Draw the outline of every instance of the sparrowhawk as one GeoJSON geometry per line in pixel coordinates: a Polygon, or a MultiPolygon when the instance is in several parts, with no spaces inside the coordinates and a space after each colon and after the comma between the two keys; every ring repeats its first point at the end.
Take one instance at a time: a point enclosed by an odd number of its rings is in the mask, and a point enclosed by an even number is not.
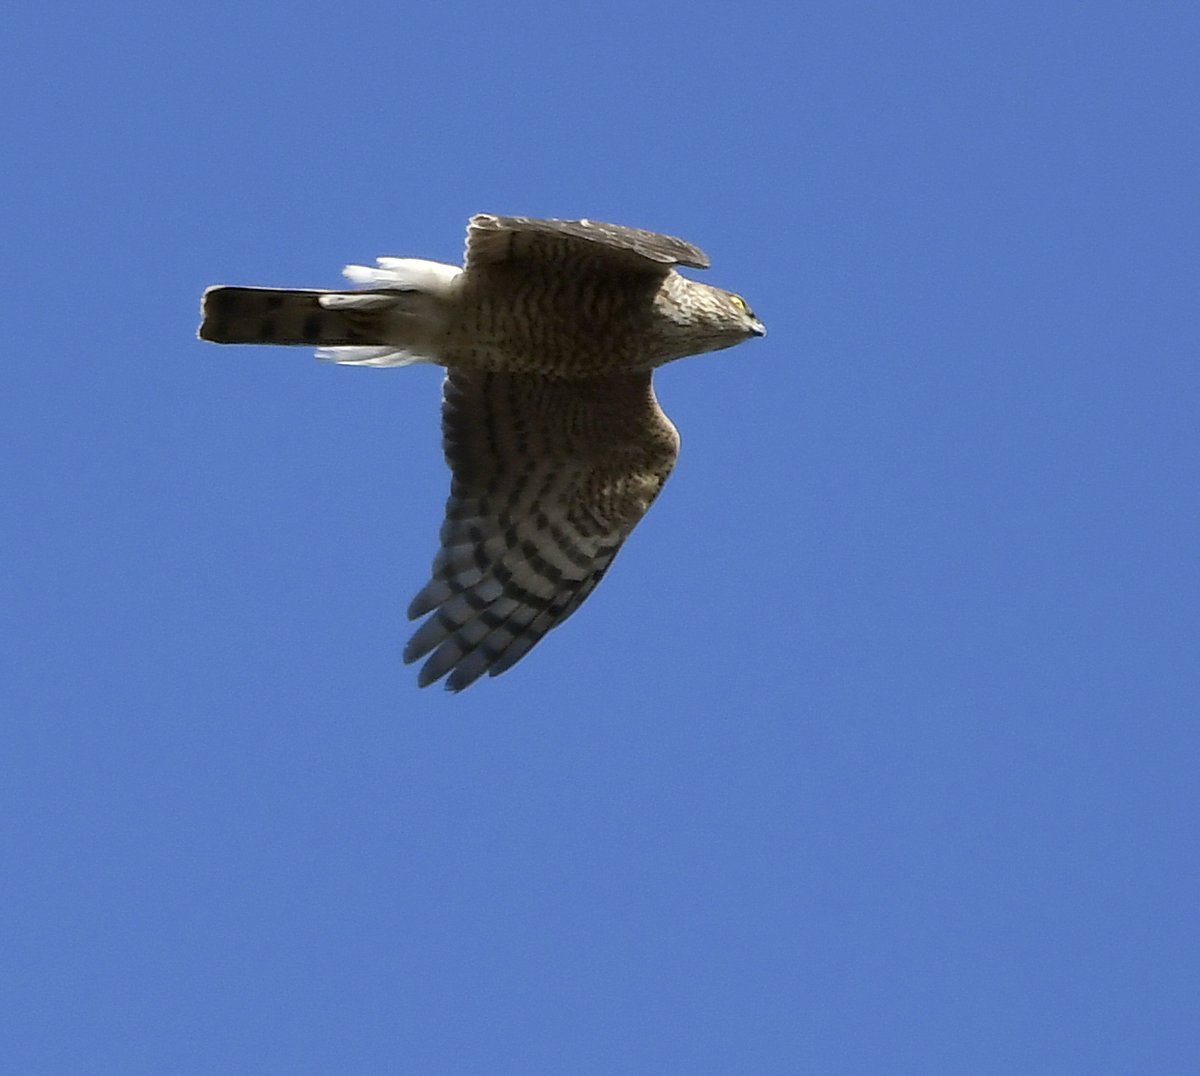
{"type": "Polygon", "coordinates": [[[742,297],[683,277],[675,267],[708,268],[708,257],[688,242],[642,230],[589,221],[543,220],[482,214],[470,219],[463,267],[410,258],[379,258],[376,267],[348,266],[344,275],[360,288],[346,292],[213,286],[204,292],[200,338],[217,343],[316,345],[318,357],[350,365],[399,366],[428,361],[445,367],[442,410],[445,455],[453,476],[432,577],[408,607],[409,618],[426,617],[404,650],[405,662],[426,658],[418,678],[422,687],[446,675],[446,687],[455,691],[509,668],[585,600],[662,487],[678,456],[679,434],[658,405],[651,383],[652,369],[674,359],[732,346],[766,331],[742,297]]]}

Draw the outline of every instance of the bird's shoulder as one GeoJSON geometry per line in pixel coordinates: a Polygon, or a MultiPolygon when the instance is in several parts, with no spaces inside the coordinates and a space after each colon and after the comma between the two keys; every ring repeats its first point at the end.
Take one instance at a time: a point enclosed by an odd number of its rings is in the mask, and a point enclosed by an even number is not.
{"type": "Polygon", "coordinates": [[[507,263],[577,264],[664,276],[677,265],[704,269],[710,265],[707,255],[697,247],[679,238],[646,230],[588,220],[565,220],[476,214],[468,224],[465,267],[467,271],[486,271],[487,267],[507,263]]]}

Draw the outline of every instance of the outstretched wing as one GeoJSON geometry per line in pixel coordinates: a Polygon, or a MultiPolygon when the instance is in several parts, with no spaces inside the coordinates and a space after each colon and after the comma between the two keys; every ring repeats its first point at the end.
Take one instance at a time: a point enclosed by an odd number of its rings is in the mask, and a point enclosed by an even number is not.
{"type": "Polygon", "coordinates": [[[454,477],[431,579],[409,606],[410,619],[429,614],[404,650],[407,663],[429,655],[418,677],[422,687],[448,674],[447,689],[459,691],[485,673],[496,675],[511,667],[549,630],[571,614],[598,583],[623,542],[651,504],[671,470],[678,452],[678,433],[656,403],[648,373],[578,380],[451,369],[443,388],[444,449],[454,477]]]}
{"type": "Polygon", "coordinates": [[[677,264],[704,269],[711,263],[702,250],[680,239],[643,230],[585,220],[547,220],[479,214],[471,218],[468,228],[465,269],[468,273],[501,263],[526,261],[548,266],[567,263],[573,266],[590,264],[599,268],[664,275],[677,264]]]}

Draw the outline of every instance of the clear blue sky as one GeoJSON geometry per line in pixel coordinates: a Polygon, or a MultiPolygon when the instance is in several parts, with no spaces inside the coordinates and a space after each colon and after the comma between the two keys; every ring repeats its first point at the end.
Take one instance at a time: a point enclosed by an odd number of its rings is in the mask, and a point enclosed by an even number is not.
{"type": "Polygon", "coordinates": [[[1198,628],[1200,17],[1194,4],[316,4],[21,5],[4,16],[1,310],[3,314],[0,871],[0,1051],[6,1071],[26,1073],[1192,1073],[1200,1068],[1198,628]],[[387,253],[458,260],[466,217],[477,211],[607,219],[685,236],[713,256],[707,279],[743,293],[770,328],[767,340],[663,369],[657,392],[683,435],[682,459],[660,499],[588,604],[513,671],[456,696],[415,687],[403,610],[431,563],[448,480],[439,448],[437,369],[335,369],[296,349],[217,349],[194,339],[199,292],[213,282],[335,287],[341,265],[387,253]]]}

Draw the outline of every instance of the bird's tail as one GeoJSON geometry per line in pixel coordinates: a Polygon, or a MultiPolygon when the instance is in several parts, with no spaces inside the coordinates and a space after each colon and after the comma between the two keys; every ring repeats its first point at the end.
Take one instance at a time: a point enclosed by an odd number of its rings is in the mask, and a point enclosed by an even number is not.
{"type": "Polygon", "coordinates": [[[446,321],[445,301],[460,269],[415,259],[379,259],[379,267],[347,266],[345,276],[369,288],[357,291],[298,290],[214,285],[204,292],[199,338],[221,344],[309,345],[319,348],[318,357],[334,361],[374,365],[401,365],[422,361],[439,361],[432,348],[446,321]]]}
{"type": "Polygon", "coordinates": [[[307,345],[321,347],[382,345],[383,319],[377,316],[381,307],[394,304],[393,297],[379,293],[345,293],[311,290],[296,290],[225,286],[217,286],[206,289],[202,302],[202,322],[198,332],[201,339],[221,344],[244,344],[307,345]]]}

